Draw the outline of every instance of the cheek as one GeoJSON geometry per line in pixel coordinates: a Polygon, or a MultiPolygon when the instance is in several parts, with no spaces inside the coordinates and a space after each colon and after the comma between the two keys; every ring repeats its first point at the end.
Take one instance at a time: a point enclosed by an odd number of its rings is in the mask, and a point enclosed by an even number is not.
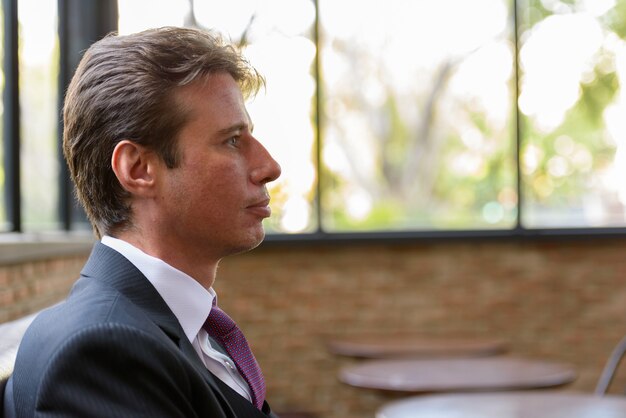
{"type": "Polygon", "coordinates": [[[247,176],[243,165],[237,164],[233,162],[229,162],[213,166],[211,170],[207,170],[206,181],[211,183],[211,188],[220,193],[229,194],[238,194],[243,195],[247,182],[247,176]]]}
{"type": "Polygon", "coordinates": [[[211,206],[212,210],[217,210],[221,212],[221,208],[228,210],[246,199],[248,192],[248,177],[243,162],[222,156],[196,155],[188,159],[183,181],[185,189],[183,193],[187,193],[188,199],[193,199],[197,205],[202,206],[211,206]]]}
{"type": "Polygon", "coordinates": [[[241,176],[237,176],[236,171],[232,170],[213,170],[201,176],[197,176],[192,180],[196,188],[192,193],[199,200],[198,204],[203,205],[210,205],[213,211],[226,212],[240,205],[242,201],[245,201],[246,195],[246,183],[242,180],[241,176]]]}

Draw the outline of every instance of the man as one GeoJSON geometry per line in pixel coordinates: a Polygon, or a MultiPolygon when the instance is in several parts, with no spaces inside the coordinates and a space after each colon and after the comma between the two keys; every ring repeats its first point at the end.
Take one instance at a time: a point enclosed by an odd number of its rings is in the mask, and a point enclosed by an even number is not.
{"type": "Polygon", "coordinates": [[[264,79],[231,47],[212,34],[191,29],[161,28],[127,36],[108,36],[87,49],[67,91],[64,110],[64,153],[80,199],[99,239],[67,301],[40,314],[25,334],[5,398],[9,412],[18,417],[274,417],[266,401],[263,377],[246,343],[239,340],[240,332],[215,304],[216,296],[212,288],[220,259],[256,247],[264,237],[262,220],[271,215],[266,185],[280,176],[280,167],[252,134],[252,123],[244,105],[244,97],[257,92],[264,79]]]}

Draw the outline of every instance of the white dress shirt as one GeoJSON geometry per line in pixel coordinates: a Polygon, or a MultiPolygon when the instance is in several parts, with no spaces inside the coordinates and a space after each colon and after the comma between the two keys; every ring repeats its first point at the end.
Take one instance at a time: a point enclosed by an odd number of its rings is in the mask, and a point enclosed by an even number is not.
{"type": "Polygon", "coordinates": [[[208,334],[202,327],[211,309],[213,301],[217,296],[213,289],[206,289],[190,276],[159,259],[145,253],[127,242],[105,235],[100,242],[117,251],[130,261],[152,284],[176,317],[190,342],[209,371],[246,399],[251,400],[251,396],[249,387],[230,358],[212,347],[208,334]]]}

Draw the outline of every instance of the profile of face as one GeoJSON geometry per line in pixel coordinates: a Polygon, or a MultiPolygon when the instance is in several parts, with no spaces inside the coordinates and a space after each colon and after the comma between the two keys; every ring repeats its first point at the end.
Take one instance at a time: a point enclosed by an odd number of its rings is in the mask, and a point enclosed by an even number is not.
{"type": "Polygon", "coordinates": [[[180,164],[174,168],[160,167],[159,197],[162,214],[159,223],[160,227],[165,228],[168,244],[179,250],[200,251],[204,255],[218,258],[250,249],[258,245],[264,237],[263,219],[270,216],[269,197],[266,185],[280,176],[281,170],[279,165],[253,134],[253,126],[247,111],[239,84],[227,73],[215,73],[181,88],[175,95],[175,102],[187,112],[188,117],[176,139],[180,164]]]}

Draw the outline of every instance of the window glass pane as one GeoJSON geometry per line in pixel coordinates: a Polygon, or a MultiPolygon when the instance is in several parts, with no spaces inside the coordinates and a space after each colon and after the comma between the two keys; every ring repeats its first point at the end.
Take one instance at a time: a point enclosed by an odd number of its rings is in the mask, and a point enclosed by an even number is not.
{"type": "Polygon", "coordinates": [[[189,11],[189,0],[118,0],[118,11],[119,17],[118,22],[120,34],[128,34],[155,27],[168,26],[182,26],[189,11]]]}
{"type": "Polygon", "coordinates": [[[192,15],[188,1],[161,1],[157,7],[153,1],[119,0],[120,32],[127,33],[151,27],[166,25],[187,25],[215,29],[240,47],[244,54],[266,79],[266,88],[247,104],[255,127],[254,133],[281,165],[283,172],[279,180],[269,185],[272,201],[273,216],[266,223],[269,232],[293,233],[311,231],[317,228],[314,210],[316,172],[314,160],[314,143],[313,108],[315,89],[313,66],[316,49],[312,39],[312,31],[315,18],[314,4],[309,0],[265,0],[195,1],[192,15]],[[141,26],[133,19],[140,15],[142,22],[141,26]]]}
{"type": "Polygon", "coordinates": [[[325,230],[333,231],[368,230],[412,230],[509,228],[514,225],[517,210],[514,126],[514,48],[512,40],[511,2],[506,0],[387,0],[319,0],[319,9],[322,34],[321,60],[324,98],[322,158],[325,170],[322,180],[322,203],[325,230]]]}
{"type": "Polygon", "coordinates": [[[20,0],[18,6],[19,19],[20,77],[20,87],[21,170],[22,182],[21,187],[24,230],[58,229],[59,225],[58,219],[59,171],[57,151],[58,105],[58,53],[57,16],[56,2],[33,0],[20,0]]]}
{"type": "Polygon", "coordinates": [[[522,154],[523,192],[522,225],[529,228],[588,227],[626,226],[626,90],[622,87],[626,81],[626,2],[622,0],[522,0],[520,4],[520,66],[521,72],[519,105],[522,116],[522,154]]]}
{"type": "MultiPolygon", "coordinates": [[[[8,228],[6,208],[5,183],[4,156],[4,105],[3,100],[0,100],[0,231],[4,231],[8,228]]],[[[4,98],[4,87],[5,83],[4,70],[4,48],[0,53],[0,97],[4,98]]],[[[3,3],[0,3],[0,45],[4,45],[4,16],[3,3]]]]}

